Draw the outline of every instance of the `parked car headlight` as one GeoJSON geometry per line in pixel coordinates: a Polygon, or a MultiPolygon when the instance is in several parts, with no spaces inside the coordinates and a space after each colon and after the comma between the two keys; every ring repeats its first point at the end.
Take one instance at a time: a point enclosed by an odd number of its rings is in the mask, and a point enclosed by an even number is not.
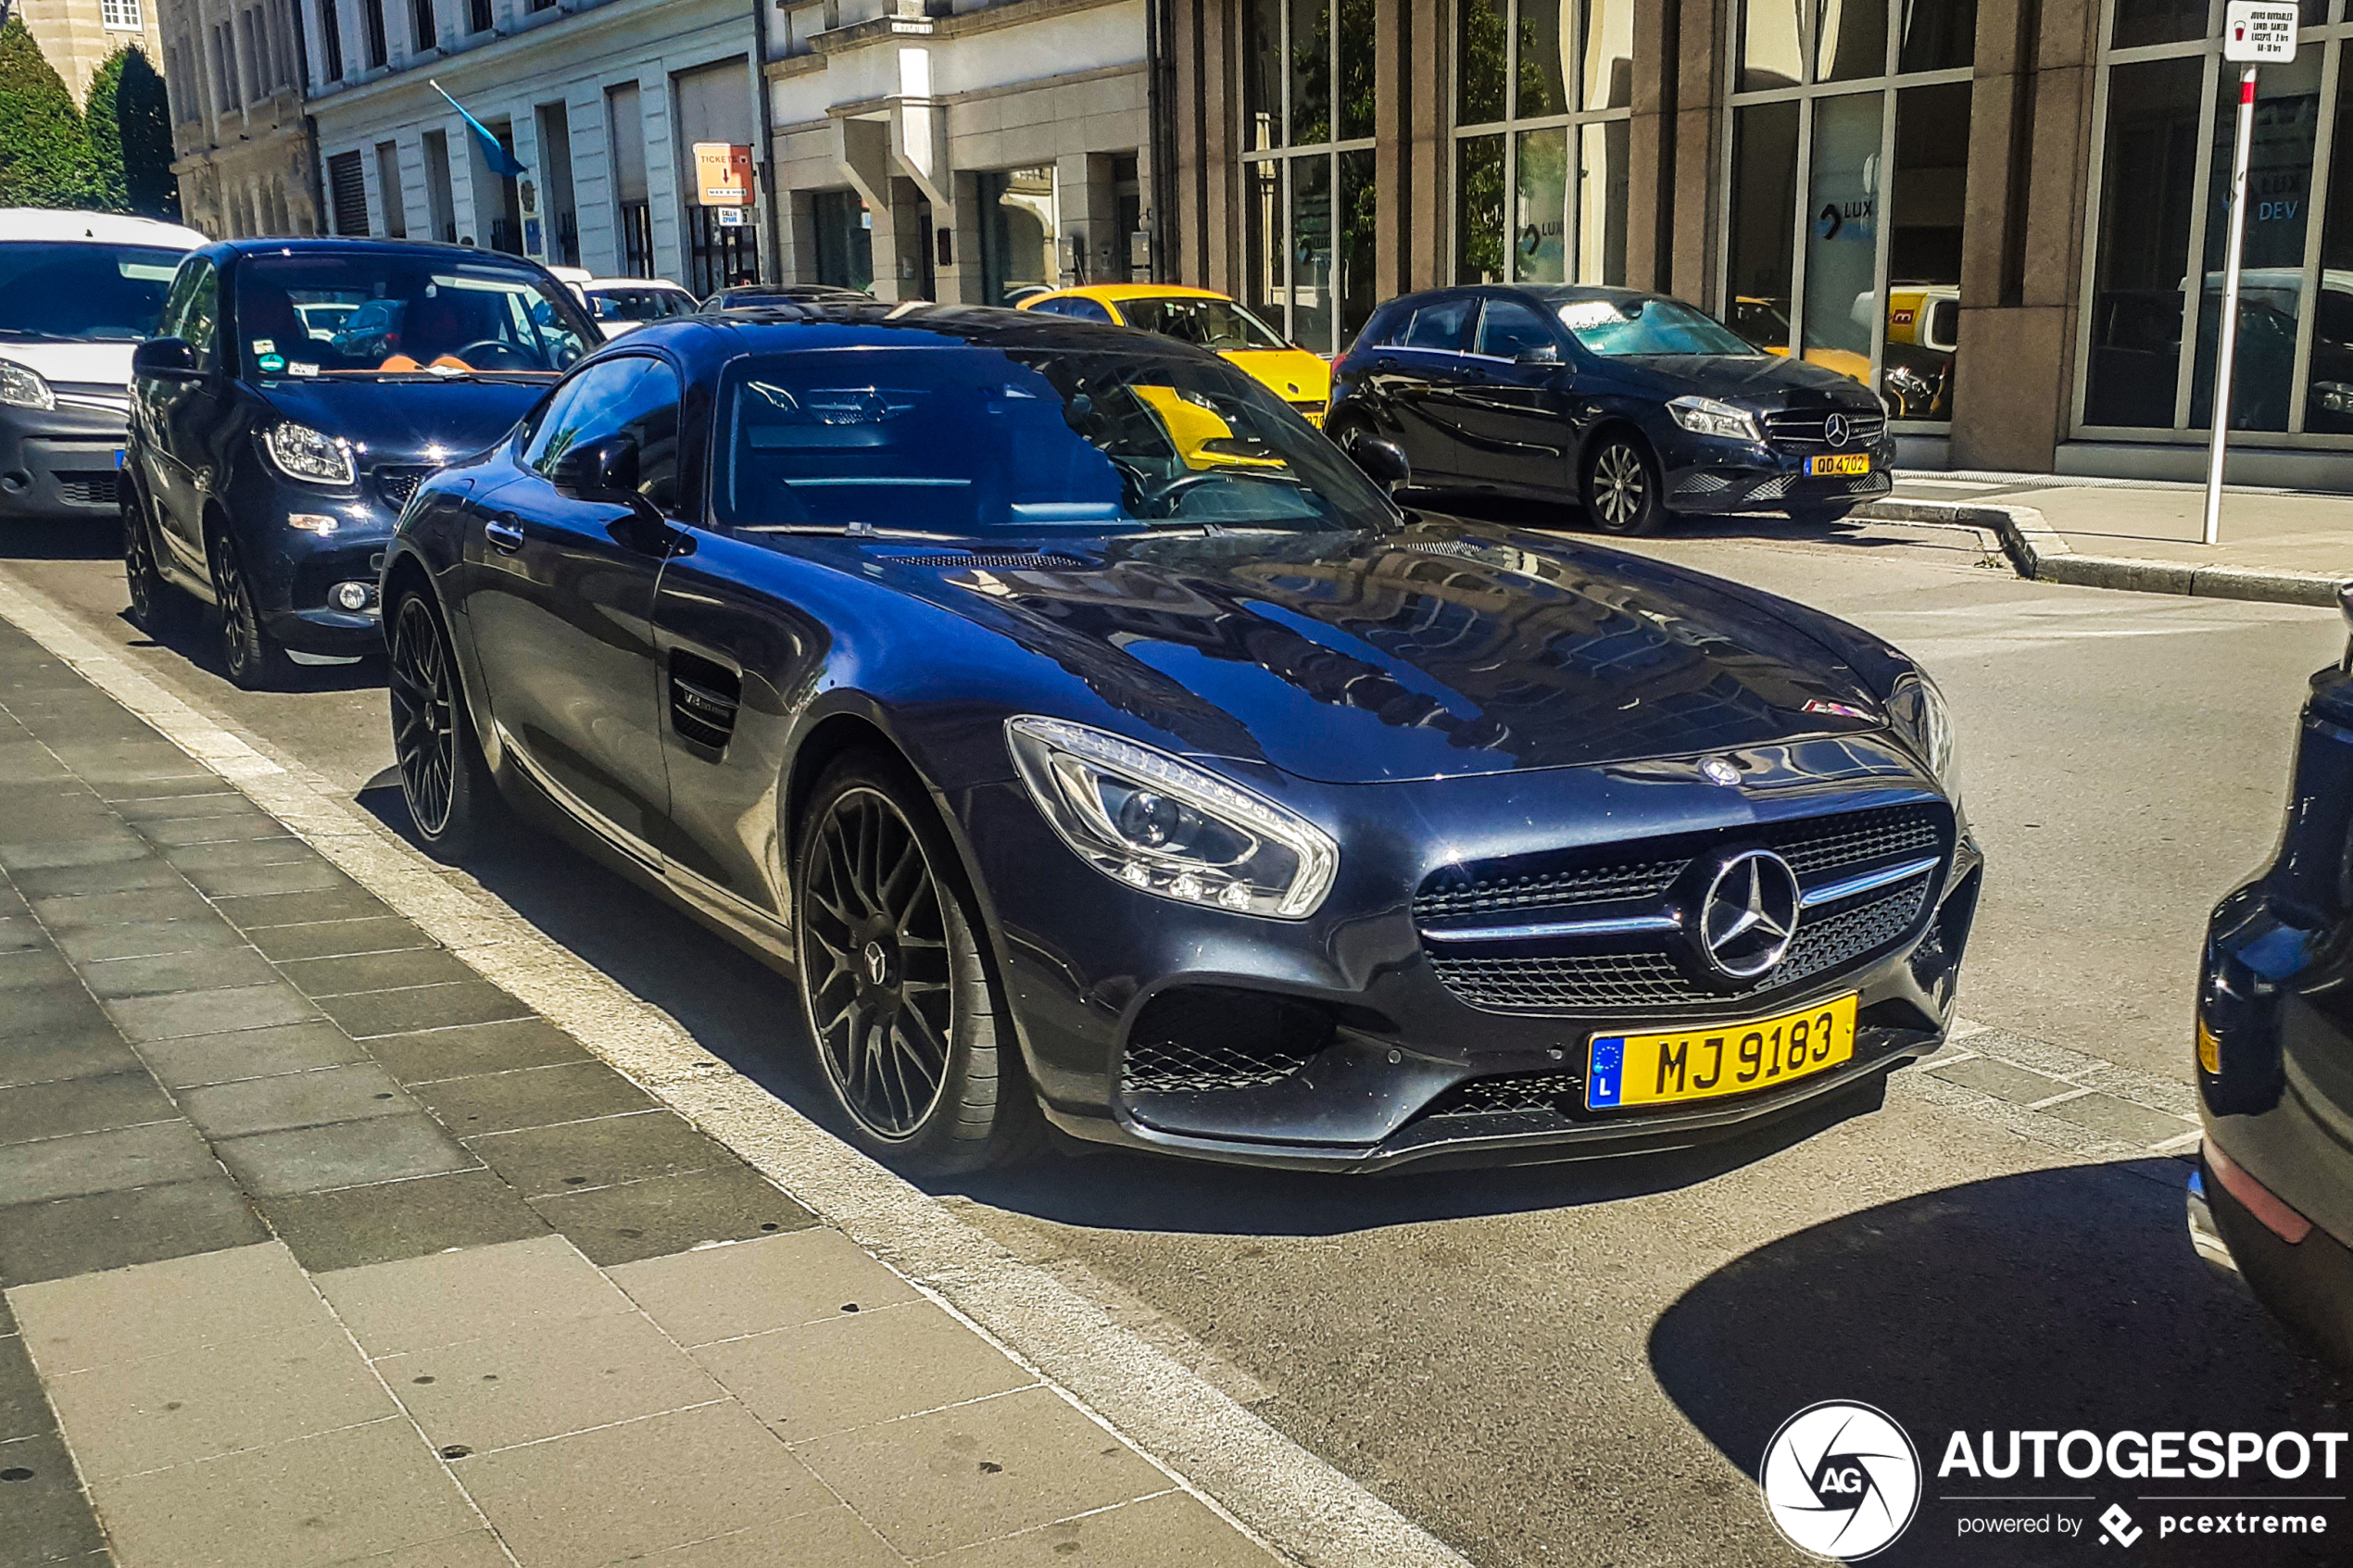
{"type": "Polygon", "coordinates": [[[42,410],[53,409],[57,404],[54,394],[46,380],[31,368],[9,360],[0,359],[0,404],[20,408],[42,410]]]}
{"type": "Polygon", "coordinates": [[[1321,904],[1336,876],[1340,849],[1330,835],[1295,813],[1173,756],[1090,727],[1038,716],[1016,716],[1006,722],[1009,749],[1029,792],[1060,836],[1089,865],[1127,885],[1171,900],[1287,920],[1304,919],[1321,904]]]}
{"type": "Polygon", "coordinates": [[[1899,730],[1932,772],[1949,797],[1958,798],[1959,787],[1954,728],[1948,707],[1937,684],[1922,671],[1897,679],[1887,708],[1899,730]]]}
{"type": "Polygon", "coordinates": [[[1755,418],[1750,411],[1710,398],[1688,395],[1672,400],[1666,406],[1670,416],[1683,430],[1703,435],[1760,443],[1763,438],[1755,418]]]}
{"type": "Polygon", "coordinates": [[[356,483],[356,471],[348,442],[292,421],[281,421],[267,428],[262,436],[263,448],[280,473],[299,483],[346,488],[356,483]]]}

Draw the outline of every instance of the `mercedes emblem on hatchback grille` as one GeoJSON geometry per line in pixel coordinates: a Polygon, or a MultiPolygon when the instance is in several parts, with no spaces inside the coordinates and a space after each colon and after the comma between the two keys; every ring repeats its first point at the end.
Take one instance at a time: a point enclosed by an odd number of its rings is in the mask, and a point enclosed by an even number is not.
{"type": "Polygon", "coordinates": [[[1824,428],[1824,437],[1827,444],[1833,448],[1841,448],[1847,445],[1851,433],[1848,420],[1843,414],[1833,412],[1827,417],[1824,428]]]}
{"type": "Polygon", "coordinates": [[[1796,876],[1787,862],[1772,851],[1756,849],[1736,853],[1721,863],[1698,902],[1690,936],[1706,963],[1728,980],[1755,981],[1776,968],[1787,955],[1797,926],[1801,896],[1796,876]]]}
{"type": "Polygon", "coordinates": [[[1728,759],[1718,757],[1708,757],[1699,764],[1699,771],[1705,779],[1718,785],[1729,787],[1739,784],[1741,775],[1738,768],[1728,759]]]}

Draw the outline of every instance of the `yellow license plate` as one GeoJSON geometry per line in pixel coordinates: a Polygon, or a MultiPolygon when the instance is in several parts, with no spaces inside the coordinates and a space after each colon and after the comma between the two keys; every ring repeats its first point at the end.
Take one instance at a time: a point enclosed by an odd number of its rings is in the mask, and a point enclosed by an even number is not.
{"type": "Polygon", "coordinates": [[[1868,454],[1844,455],[1814,457],[1809,463],[1809,474],[1816,476],[1866,475],[1870,471],[1870,459],[1868,454]]]}
{"type": "Polygon", "coordinates": [[[1608,1110],[1706,1099],[1754,1091],[1828,1070],[1853,1058],[1857,997],[1851,994],[1806,1010],[1758,1021],[1661,1034],[1595,1036],[1591,1041],[1586,1093],[1587,1109],[1608,1110]]]}
{"type": "Polygon", "coordinates": [[[1318,410],[1302,410],[1303,418],[1313,426],[1318,429],[1322,428],[1325,417],[1324,411],[1318,410]]]}

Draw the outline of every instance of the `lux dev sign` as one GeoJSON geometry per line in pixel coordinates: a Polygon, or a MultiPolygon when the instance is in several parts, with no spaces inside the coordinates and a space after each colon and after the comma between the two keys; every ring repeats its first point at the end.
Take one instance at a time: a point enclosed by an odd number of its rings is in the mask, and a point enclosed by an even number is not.
{"type": "Polygon", "coordinates": [[[2206,546],[2218,545],[2221,503],[2234,374],[2247,182],[2259,64],[2291,64],[2296,53],[2299,7],[2292,4],[2264,3],[2260,0],[2231,0],[2225,14],[2224,58],[2243,65],[2230,201],[2230,224],[2223,285],[2203,534],[2206,546]]]}

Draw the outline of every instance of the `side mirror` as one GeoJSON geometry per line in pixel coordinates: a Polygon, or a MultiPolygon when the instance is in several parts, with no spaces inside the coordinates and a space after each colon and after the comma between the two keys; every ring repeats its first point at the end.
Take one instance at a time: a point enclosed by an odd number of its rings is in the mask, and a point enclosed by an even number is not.
{"type": "Polygon", "coordinates": [[[132,357],[132,380],[142,379],[182,383],[199,380],[202,373],[197,368],[194,350],[186,341],[178,337],[162,337],[143,341],[134,349],[132,357]]]}
{"type": "Polygon", "coordinates": [[[1349,446],[1349,454],[1367,476],[1392,492],[1410,483],[1410,464],[1403,451],[1392,442],[1372,437],[1360,437],[1349,446]]]}
{"type": "Polygon", "coordinates": [[[1556,366],[1563,363],[1563,358],[1558,345],[1551,344],[1542,344],[1525,348],[1516,356],[1515,363],[1521,366],[1556,366]]]}
{"type": "Polygon", "coordinates": [[[575,499],[635,505],[640,499],[638,489],[640,468],[637,442],[627,435],[613,435],[587,445],[571,447],[556,461],[549,482],[560,493],[575,499]]]}

